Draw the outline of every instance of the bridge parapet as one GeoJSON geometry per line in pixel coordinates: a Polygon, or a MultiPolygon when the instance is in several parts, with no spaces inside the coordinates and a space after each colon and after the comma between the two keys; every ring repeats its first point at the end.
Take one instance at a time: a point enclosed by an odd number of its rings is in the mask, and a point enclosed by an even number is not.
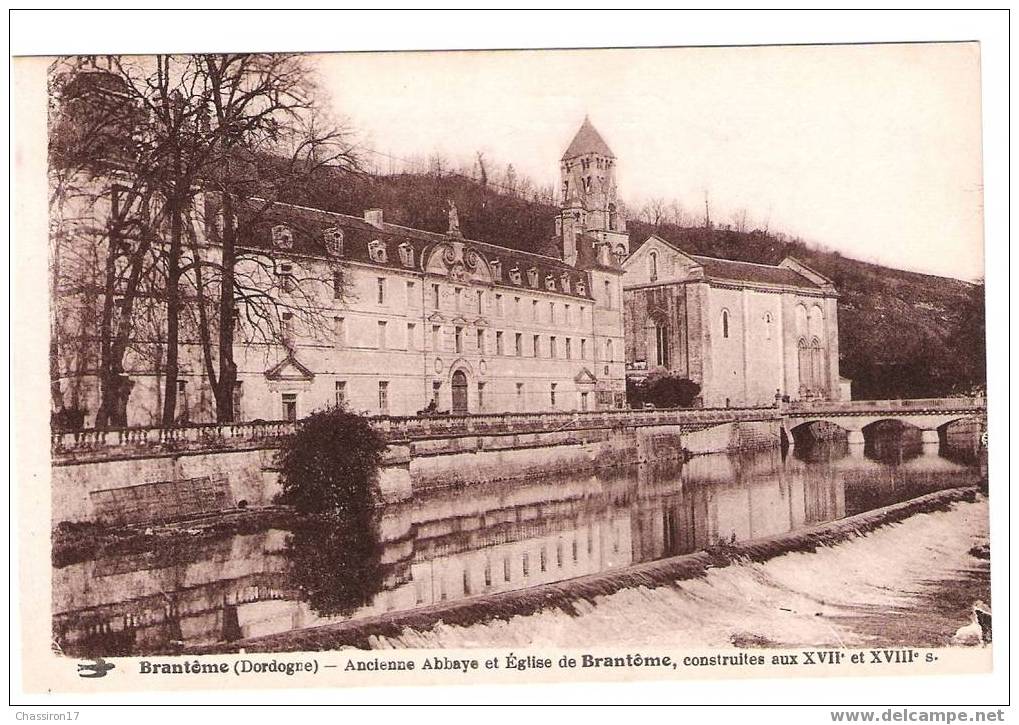
{"type": "Polygon", "coordinates": [[[872,415],[884,413],[892,413],[898,415],[963,412],[976,413],[986,412],[986,399],[981,398],[940,398],[844,401],[801,401],[785,404],[782,410],[788,415],[799,417],[823,415],[872,415]]]}

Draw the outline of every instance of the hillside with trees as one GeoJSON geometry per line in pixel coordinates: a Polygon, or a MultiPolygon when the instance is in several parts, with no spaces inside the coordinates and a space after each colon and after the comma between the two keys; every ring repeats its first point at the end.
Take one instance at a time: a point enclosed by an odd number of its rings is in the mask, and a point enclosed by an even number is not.
{"type": "MultiPolygon", "coordinates": [[[[929,397],[983,391],[985,384],[984,285],[885,267],[849,258],[776,233],[673,224],[644,214],[644,220],[632,220],[627,224],[633,250],[654,232],[691,253],[761,263],[776,263],[790,255],[833,280],[840,294],[840,372],[853,381],[853,395],[858,398],[929,397]]],[[[548,191],[529,190],[524,194],[458,173],[371,175],[323,168],[282,192],[285,201],[359,216],[365,208],[381,207],[388,222],[439,232],[446,230],[448,200],[456,202],[463,232],[469,238],[545,254],[557,254],[552,241],[556,208],[548,191]]]]}

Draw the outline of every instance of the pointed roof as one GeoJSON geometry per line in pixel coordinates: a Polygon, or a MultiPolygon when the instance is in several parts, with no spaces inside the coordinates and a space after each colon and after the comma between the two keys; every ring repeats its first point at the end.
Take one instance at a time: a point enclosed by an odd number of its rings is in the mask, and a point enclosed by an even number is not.
{"type": "Polygon", "coordinates": [[[602,137],[590,122],[589,117],[585,116],[583,123],[565,152],[562,158],[564,160],[588,154],[596,154],[615,158],[614,155],[602,137]]]}

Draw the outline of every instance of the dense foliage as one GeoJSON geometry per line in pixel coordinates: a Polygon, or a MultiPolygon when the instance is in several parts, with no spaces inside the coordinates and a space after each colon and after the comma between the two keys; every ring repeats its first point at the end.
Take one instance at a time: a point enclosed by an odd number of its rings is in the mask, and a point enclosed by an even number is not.
{"type": "Polygon", "coordinates": [[[372,427],[367,418],[338,407],[313,413],[299,423],[297,432],[285,442],[279,453],[281,492],[277,500],[305,513],[329,513],[359,520],[369,520],[378,500],[378,471],[386,445],[383,439],[372,427]]]}
{"type": "Polygon", "coordinates": [[[691,407],[700,392],[700,386],[695,382],[686,378],[657,371],[651,373],[645,380],[638,383],[631,380],[627,380],[627,396],[628,404],[632,407],[640,408],[650,404],[657,408],[664,408],[691,407]]]}

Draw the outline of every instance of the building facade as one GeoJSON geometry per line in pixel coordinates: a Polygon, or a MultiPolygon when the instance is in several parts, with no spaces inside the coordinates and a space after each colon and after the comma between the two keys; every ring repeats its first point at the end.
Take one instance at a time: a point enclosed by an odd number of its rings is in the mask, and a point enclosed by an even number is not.
{"type": "MultiPolygon", "coordinates": [[[[445,234],[387,223],[382,209],[368,209],[362,218],[289,204],[254,201],[234,211],[238,229],[236,278],[241,281],[233,334],[237,379],[232,396],[235,421],[296,419],[335,403],[368,414],[412,415],[422,412],[461,414],[605,409],[625,406],[622,261],[627,245],[615,199],[611,153],[586,122],[563,159],[564,182],[590,167],[585,189],[574,192],[556,222],[555,257],[464,238],[455,206],[450,205],[445,234]]],[[[85,427],[91,425],[101,397],[96,365],[103,344],[99,321],[109,289],[97,275],[111,243],[123,245],[129,255],[137,240],[111,237],[107,218],[116,202],[99,193],[84,208],[69,209],[53,238],[54,255],[66,259],[71,249],[80,260],[54,274],[54,411],[81,410],[85,427]]],[[[129,309],[134,325],[118,383],[124,391],[117,425],[156,425],[161,420],[166,377],[165,291],[154,287],[129,309]]],[[[215,421],[215,404],[197,309],[215,310],[216,273],[198,279],[191,263],[179,284],[183,298],[175,422],[186,423],[215,421]]],[[[222,256],[222,210],[215,195],[206,195],[196,204],[188,253],[214,270],[222,256]]],[[[124,313],[120,298],[108,318],[124,313]]]]}
{"type": "Polygon", "coordinates": [[[700,385],[700,404],[706,407],[774,404],[776,397],[794,400],[815,399],[839,400],[846,396],[845,383],[839,376],[837,293],[831,281],[791,257],[775,266],[688,255],[670,242],[653,235],[623,262],[627,370],[630,378],[638,381],[657,370],[692,380],[700,385]]]}

